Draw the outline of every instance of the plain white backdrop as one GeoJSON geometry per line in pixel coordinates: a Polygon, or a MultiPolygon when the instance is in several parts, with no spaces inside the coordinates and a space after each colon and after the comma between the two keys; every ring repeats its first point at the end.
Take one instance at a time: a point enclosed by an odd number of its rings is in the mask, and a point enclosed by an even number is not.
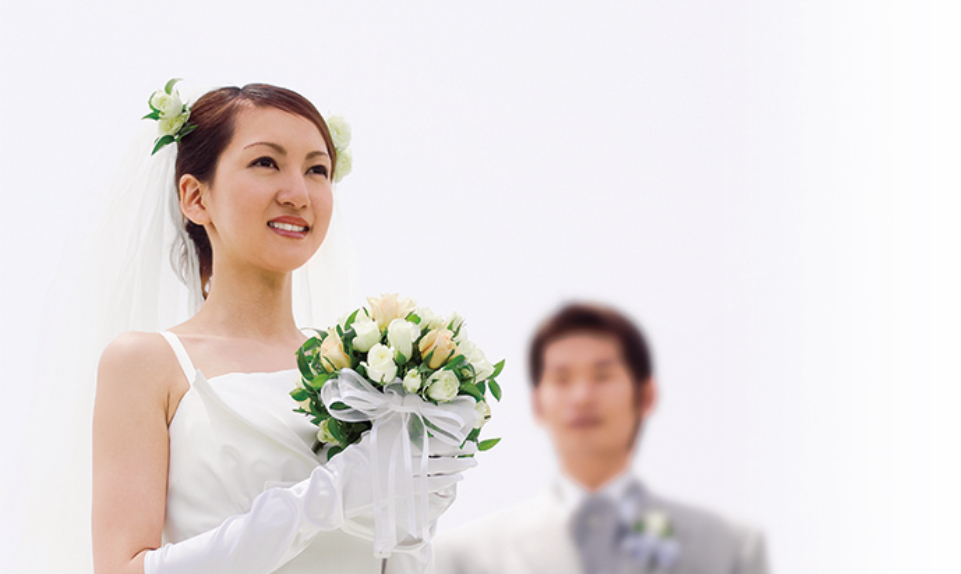
{"type": "MultiPolygon", "coordinates": [[[[361,295],[402,292],[442,313],[456,310],[466,317],[472,338],[494,359],[505,357],[504,398],[486,432],[505,438],[464,481],[456,504],[440,523],[443,530],[534,496],[556,472],[549,442],[530,417],[525,355],[528,337],[539,319],[568,298],[589,298],[618,305],[643,324],[653,344],[663,399],[641,442],[636,468],[652,489],[761,526],[766,532],[776,573],[957,572],[959,456],[961,237],[958,13],[951,3],[859,0],[765,2],[761,0],[612,2],[435,1],[429,2],[183,2],[6,0],[0,25],[0,139],[2,214],[3,399],[0,403],[0,456],[17,462],[26,406],[41,393],[31,386],[40,342],[77,336],[40,321],[44,295],[79,214],[95,212],[121,152],[140,125],[148,95],[173,76],[203,87],[266,81],[301,91],[324,112],[341,112],[353,123],[355,167],[338,191],[357,253],[361,295]]],[[[1,537],[14,538],[24,509],[18,505],[17,463],[3,465],[1,537]]]]}

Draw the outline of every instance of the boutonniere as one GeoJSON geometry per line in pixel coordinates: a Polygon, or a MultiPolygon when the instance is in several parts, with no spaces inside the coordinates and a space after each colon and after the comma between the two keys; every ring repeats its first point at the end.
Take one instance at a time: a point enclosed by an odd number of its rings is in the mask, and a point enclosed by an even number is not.
{"type": "Polygon", "coordinates": [[[662,511],[650,510],[635,522],[629,534],[624,541],[625,549],[639,562],[643,564],[650,564],[661,570],[668,570],[676,561],[680,551],[680,545],[674,537],[674,528],[668,515],[662,511]]]}

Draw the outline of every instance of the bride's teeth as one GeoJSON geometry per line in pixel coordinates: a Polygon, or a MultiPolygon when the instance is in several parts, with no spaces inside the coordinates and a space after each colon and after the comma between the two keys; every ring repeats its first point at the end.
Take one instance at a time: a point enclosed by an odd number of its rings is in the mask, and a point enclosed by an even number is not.
{"type": "Polygon", "coordinates": [[[274,222],[268,222],[268,225],[274,228],[294,232],[306,232],[308,228],[306,227],[298,226],[290,224],[274,222]]]}

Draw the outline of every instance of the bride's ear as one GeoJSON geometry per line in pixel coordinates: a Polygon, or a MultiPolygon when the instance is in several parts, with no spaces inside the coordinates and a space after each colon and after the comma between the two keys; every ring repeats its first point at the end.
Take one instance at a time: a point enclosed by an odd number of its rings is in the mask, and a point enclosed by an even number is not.
{"type": "Polygon", "coordinates": [[[184,174],[178,183],[178,188],[180,209],[183,215],[192,222],[198,225],[203,225],[211,220],[205,204],[205,198],[206,186],[191,174],[184,174]]]}

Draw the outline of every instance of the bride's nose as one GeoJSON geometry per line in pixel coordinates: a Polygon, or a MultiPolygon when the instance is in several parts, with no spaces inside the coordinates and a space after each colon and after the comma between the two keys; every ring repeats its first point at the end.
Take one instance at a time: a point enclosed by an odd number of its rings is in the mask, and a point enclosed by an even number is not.
{"type": "Polygon", "coordinates": [[[279,203],[298,209],[307,207],[310,203],[309,194],[305,177],[295,173],[285,179],[280,189],[278,190],[276,198],[279,203]]]}

